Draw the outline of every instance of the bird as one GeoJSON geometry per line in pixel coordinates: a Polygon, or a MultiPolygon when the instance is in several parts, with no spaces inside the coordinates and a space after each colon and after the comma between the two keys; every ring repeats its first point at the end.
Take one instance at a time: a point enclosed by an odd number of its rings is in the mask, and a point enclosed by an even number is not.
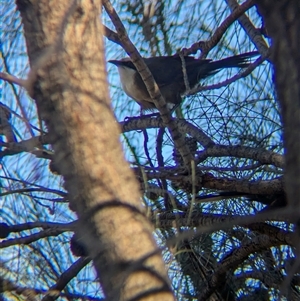
{"type": "MultiPolygon", "coordinates": [[[[146,58],[142,58],[151,72],[167,104],[178,105],[182,102],[182,95],[188,90],[184,79],[184,75],[182,63],[182,58],[178,54],[171,56],[161,56],[146,58]]],[[[216,73],[225,68],[245,68],[249,66],[249,59],[260,54],[256,51],[253,51],[219,60],[205,59],[198,59],[192,56],[184,56],[186,74],[188,79],[189,88],[194,88],[202,80],[216,73]]],[[[108,62],[117,66],[123,90],[127,95],[133,99],[140,105],[142,110],[152,110],[156,108],[140,75],[129,57],[118,60],[109,60],[108,62]]]]}

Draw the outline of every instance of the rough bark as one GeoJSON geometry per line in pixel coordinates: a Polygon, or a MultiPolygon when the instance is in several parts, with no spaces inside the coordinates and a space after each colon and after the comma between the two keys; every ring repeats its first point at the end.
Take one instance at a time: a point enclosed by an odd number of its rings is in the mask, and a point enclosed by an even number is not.
{"type": "Polygon", "coordinates": [[[18,9],[21,13],[31,69],[26,85],[29,93],[36,100],[39,112],[48,127],[49,135],[55,154],[55,165],[64,179],[70,198],[70,206],[78,215],[82,225],[77,231],[92,258],[107,300],[173,300],[172,294],[163,262],[152,235],[152,227],[145,214],[141,204],[139,190],[133,175],[124,159],[119,139],[119,129],[112,113],[108,95],[100,21],[101,1],[83,1],[17,0],[18,9]]]}
{"type": "Polygon", "coordinates": [[[274,64],[274,81],[276,88],[278,98],[281,108],[281,113],[284,129],[284,139],[286,166],[285,181],[289,204],[293,206],[299,210],[300,165],[300,84],[300,55],[299,51],[300,45],[300,2],[296,0],[272,1],[274,0],[265,0],[261,1],[257,1],[258,8],[264,19],[266,31],[272,40],[272,52],[271,59],[274,64]]]}

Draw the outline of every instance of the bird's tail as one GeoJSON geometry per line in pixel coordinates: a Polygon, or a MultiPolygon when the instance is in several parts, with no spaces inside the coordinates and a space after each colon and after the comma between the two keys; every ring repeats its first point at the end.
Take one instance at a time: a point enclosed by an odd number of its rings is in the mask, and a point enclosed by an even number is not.
{"type": "Polygon", "coordinates": [[[227,68],[236,68],[234,67],[241,68],[245,68],[249,66],[250,64],[249,59],[251,58],[259,55],[259,52],[255,51],[251,52],[250,52],[242,54],[229,57],[221,60],[209,62],[208,66],[210,71],[214,73],[219,71],[220,69],[227,68]]]}
{"type": "Polygon", "coordinates": [[[187,72],[189,76],[190,85],[192,86],[196,85],[199,81],[217,73],[221,70],[225,68],[247,68],[250,64],[249,59],[259,55],[259,52],[255,51],[237,55],[233,56],[223,59],[216,61],[211,60],[207,59],[207,60],[200,59],[192,61],[186,63],[187,67],[187,72]]]}

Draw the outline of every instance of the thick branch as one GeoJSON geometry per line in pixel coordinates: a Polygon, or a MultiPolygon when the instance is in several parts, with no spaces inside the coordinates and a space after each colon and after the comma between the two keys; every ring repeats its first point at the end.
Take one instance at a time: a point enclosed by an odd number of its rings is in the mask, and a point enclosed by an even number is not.
{"type": "Polygon", "coordinates": [[[27,1],[20,0],[16,2],[21,13],[31,68],[29,76],[31,85],[30,92],[37,103],[40,114],[48,126],[50,141],[54,150],[54,159],[64,180],[71,204],[80,218],[76,233],[82,241],[93,261],[104,291],[108,300],[132,300],[142,294],[147,295],[144,300],[153,300],[153,293],[161,300],[174,300],[171,291],[163,262],[152,235],[152,226],[143,212],[138,186],[130,169],[124,158],[119,140],[120,132],[111,109],[107,88],[101,25],[99,15],[101,5],[100,1],[59,1],[55,0],[27,1]]]}

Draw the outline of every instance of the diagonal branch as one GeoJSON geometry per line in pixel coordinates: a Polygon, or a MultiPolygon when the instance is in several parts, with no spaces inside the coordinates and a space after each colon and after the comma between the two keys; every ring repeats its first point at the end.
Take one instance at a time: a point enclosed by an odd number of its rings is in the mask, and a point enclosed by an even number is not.
{"type": "Polygon", "coordinates": [[[165,101],[160,92],[159,88],[154,79],[150,71],[144,62],[141,56],[135,47],[130,40],[124,27],[119,17],[109,1],[108,0],[104,0],[103,4],[107,12],[115,26],[121,42],[124,49],[128,54],[141,76],[154,103],[156,107],[159,111],[163,122],[169,130],[172,137],[175,145],[178,150],[183,158],[186,167],[189,168],[190,167],[190,163],[193,159],[190,153],[188,148],[185,144],[184,137],[180,133],[177,128],[176,124],[174,123],[165,101]]]}

